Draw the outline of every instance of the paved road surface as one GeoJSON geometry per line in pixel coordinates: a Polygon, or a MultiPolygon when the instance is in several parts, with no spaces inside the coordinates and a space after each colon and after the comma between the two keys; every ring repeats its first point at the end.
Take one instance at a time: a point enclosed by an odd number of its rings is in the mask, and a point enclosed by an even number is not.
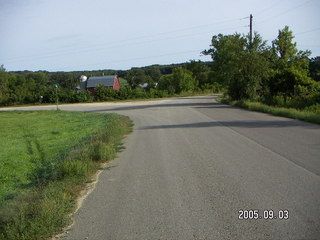
{"type": "Polygon", "coordinates": [[[125,139],[126,148],[111,165],[111,169],[102,173],[94,191],[86,198],[82,206],[75,215],[75,225],[61,238],[66,240],[97,239],[256,239],[320,239],[320,126],[298,121],[239,109],[216,103],[213,96],[205,96],[146,102],[124,103],[63,105],[61,109],[78,111],[115,112],[129,116],[135,123],[134,132],[125,139]],[[240,209],[247,210],[257,209],[262,217],[264,209],[273,210],[277,216],[279,210],[289,210],[289,220],[272,219],[238,220],[240,209]]]}

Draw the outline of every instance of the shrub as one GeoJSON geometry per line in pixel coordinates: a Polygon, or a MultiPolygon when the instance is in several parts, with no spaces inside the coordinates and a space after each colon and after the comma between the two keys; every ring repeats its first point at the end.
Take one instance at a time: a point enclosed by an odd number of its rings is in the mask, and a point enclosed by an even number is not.
{"type": "Polygon", "coordinates": [[[100,101],[107,101],[114,100],[114,96],[115,98],[117,94],[115,92],[112,88],[106,87],[100,85],[95,88],[95,100],[100,101]]]}
{"type": "Polygon", "coordinates": [[[91,93],[88,91],[82,91],[78,92],[75,96],[75,101],[73,102],[91,102],[93,101],[93,97],[91,93]]]}
{"type": "Polygon", "coordinates": [[[307,111],[313,112],[319,114],[320,114],[320,103],[316,103],[318,104],[315,104],[305,108],[304,110],[307,111]]]}
{"type": "Polygon", "coordinates": [[[121,87],[119,91],[115,91],[115,97],[118,99],[122,100],[130,98],[132,94],[132,91],[130,87],[128,86],[124,86],[126,87],[121,87]]]}
{"type": "Polygon", "coordinates": [[[154,98],[159,97],[157,93],[157,90],[153,88],[150,88],[148,94],[148,95],[150,98],[154,98]]]}
{"type": "Polygon", "coordinates": [[[148,96],[145,90],[141,88],[136,88],[132,90],[132,98],[140,98],[138,99],[144,98],[148,98],[148,96]]]}

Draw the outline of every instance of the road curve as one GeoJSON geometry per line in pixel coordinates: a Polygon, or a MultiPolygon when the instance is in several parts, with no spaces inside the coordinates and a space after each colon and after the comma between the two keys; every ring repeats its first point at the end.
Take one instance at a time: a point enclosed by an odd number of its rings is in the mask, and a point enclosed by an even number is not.
{"type": "Polygon", "coordinates": [[[204,96],[153,101],[130,102],[110,104],[81,104],[60,106],[64,110],[102,112],[116,112],[130,117],[135,123],[134,132],[125,139],[125,150],[118,154],[118,158],[110,164],[110,170],[102,173],[94,191],[85,199],[82,206],[74,216],[75,223],[60,239],[99,239],[320,239],[320,126],[299,121],[244,110],[220,104],[214,100],[215,96],[204,96]],[[239,219],[239,210],[259,210],[258,219],[239,219]],[[277,219],[264,219],[264,210],[272,210],[277,219]],[[279,210],[288,210],[288,220],[280,219],[279,210]]]}

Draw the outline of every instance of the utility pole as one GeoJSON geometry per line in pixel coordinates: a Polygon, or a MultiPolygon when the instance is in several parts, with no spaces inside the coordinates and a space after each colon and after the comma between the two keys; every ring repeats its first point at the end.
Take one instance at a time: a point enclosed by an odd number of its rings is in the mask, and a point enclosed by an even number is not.
{"type": "Polygon", "coordinates": [[[59,102],[58,99],[58,90],[59,84],[55,84],[53,85],[56,89],[56,102],[57,112],[59,110],[58,103],[59,102]]]}
{"type": "Polygon", "coordinates": [[[250,16],[250,36],[249,34],[250,42],[250,47],[252,44],[252,21],[253,17],[251,13],[250,16]]]}
{"type": "Polygon", "coordinates": [[[59,110],[58,103],[58,87],[56,87],[56,102],[57,112],[59,110]]]}

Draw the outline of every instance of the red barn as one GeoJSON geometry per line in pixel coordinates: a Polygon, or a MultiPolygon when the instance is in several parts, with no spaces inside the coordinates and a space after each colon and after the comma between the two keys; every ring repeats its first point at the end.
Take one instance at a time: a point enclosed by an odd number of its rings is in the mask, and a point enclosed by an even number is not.
{"type": "Polygon", "coordinates": [[[109,76],[103,76],[89,77],[89,78],[86,83],[86,89],[93,93],[96,92],[94,91],[97,86],[111,87],[115,90],[120,90],[120,83],[119,79],[117,75],[111,75],[109,76]]]}

